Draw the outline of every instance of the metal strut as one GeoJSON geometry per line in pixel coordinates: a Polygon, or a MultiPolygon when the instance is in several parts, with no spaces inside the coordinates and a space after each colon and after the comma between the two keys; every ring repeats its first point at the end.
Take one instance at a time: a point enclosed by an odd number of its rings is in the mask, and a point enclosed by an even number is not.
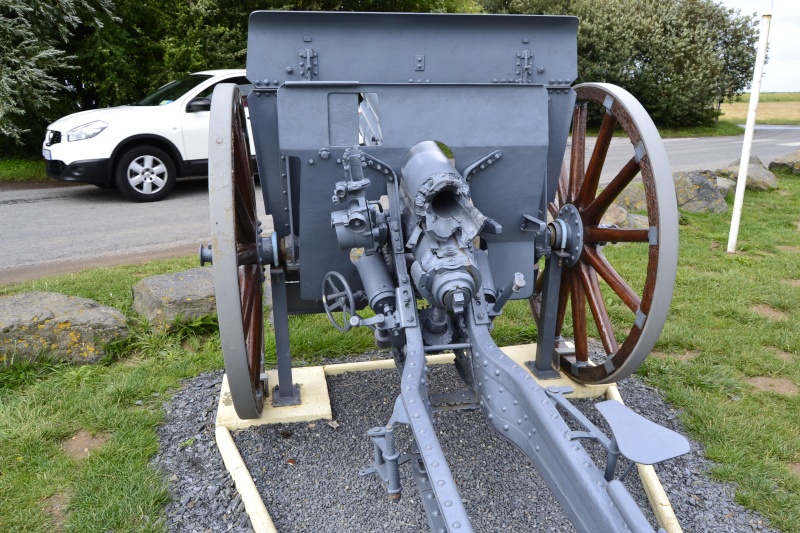
{"type": "Polygon", "coordinates": [[[481,410],[495,430],[518,447],[531,461],[546,482],[574,526],[580,532],[617,532],[630,531],[635,524],[648,523],[642,512],[637,506],[625,509],[626,514],[634,518],[634,523],[629,523],[619,511],[609,491],[619,491],[619,486],[609,484],[582,446],[572,437],[570,429],[556,408],[556,403],[529,373],[504,354],[492,339],[486,327],[475,323],[472,317],[474,310],[470,309],[466,318],[468,333],[473,344],[472,355],[473,371],[479,394],[481,410]]]}
{"type": "MultiPolygon", "coordinates": [[[[397,298],[399,315],[403,318],[401,325],[404,329],[406,342],[405,361],[402,368],[401,393],[397,399],[391,421],[408,424],[411,428],[422,463],[412,470],[418,473],[425,471],[428,482],[424,483],[421,476],[415,476],[418,486],[422,483],[430,488],[431,498],[422,498],[432,530],[454,532],[473,532],[472,527],[433,426],[432,413],[427,387],[425,350],[415,301],[404,303],[404,299],[397,298]]],[[[390,220],[390,239],[399,295],[406,291],[410,294],[414,294],[405,260],[401,226],[398,219],[390,220]]],[[[402,213],[399,189],[399,181],[392,168],[377,160],[372,160],[391,170],[387,178],[387,192],[391,214],[402,213]]]]}

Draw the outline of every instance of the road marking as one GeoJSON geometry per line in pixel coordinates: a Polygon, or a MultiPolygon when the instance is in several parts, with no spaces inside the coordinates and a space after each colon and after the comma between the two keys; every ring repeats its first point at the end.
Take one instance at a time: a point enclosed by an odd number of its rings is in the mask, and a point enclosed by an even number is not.
{"type": "Polygon", "coordinates": [[[669,138],[667,139],[662,139],[663,142],[683,141],[691,141],[697,139],[695,138],[669,138]]]}
{"type": "Polygon", "coordinates": [[[791,147],[800,146],[800,142],[794,142],[790,143],[782,143],[778,145],[780,146],[784,146],[791,147]]]}
{"type": "Polygon", "coordinates": [[[773,139],[755,139],[751,142],[755,143],[760,142],[772,142],[775,140],[773,139]]]}

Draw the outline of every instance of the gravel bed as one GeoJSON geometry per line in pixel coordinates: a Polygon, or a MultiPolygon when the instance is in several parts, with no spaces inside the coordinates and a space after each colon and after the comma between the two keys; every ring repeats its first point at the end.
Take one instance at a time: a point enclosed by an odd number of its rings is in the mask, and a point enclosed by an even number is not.
{"type": "Polygon", "coordinates": [[[169,481],[169,487],[173,500],[166,508],[167,522],[170,532],[212,533],[228,531],[245,532],[253,531],[242,501],[225,467],[215,442],[214,424],[223,372],[206,373],[186,382],[169,403],[164,403],[165,421],[158,431],[160,450],[154,461],[154,465],[163,472],[169,481]]]}
{"type": "MultiPolygon", "coordinates": [[[[391,505],[377,477],[359,477],[359,470],[369,465],[373,447],[366,435],[367,429],[388,422],[399,387],[395,371],[372,371],[328,377],[328,384],[334,417],[333,424],[326,421],[256,427],[234,432],[233,438],[280,533],[315,531],[325,532],[428,531],[428,524],[407,465],[403,466],[403,499],[391,505]]],[[[489,428],[479,412],[451,411],[436,414],[437,432],[475,531],[574,531],[542,479],[519,451],[489,428]]],[[[250,531],[250,525],[213,441],[213,421],[222,373],[213,373],[188,381],[167,406],[167,420],[159,432],[162,449],[155,462],[169,478],[174,500],[166,509],[171,531],[250,531]]],[[[733,486],[712,481],[704,474],[710,466],[698,443],[692,442],[690,454],[655,467],[685,532],[775,531],[764,518],[733,502],[733,486]]],[[[675,410],[666,405],[656,391],[634,377],[618,384],[626,405],[653,421],[682,432],[675,410]]],[[[429,375],[432,392],[461,388],[459,380],[451,365],[436,365],[429,375]]],[[[630,492],[655,524],[635,469],[625,482],[630,492]]],[[[607,429],[593,405],[594,399],[574,402],[597,426],[607,429]]],[[[410,451],[411,435],[404,425],[396,430],[400,452],[410,451]]],[[[603,468],[606,454],[599,446],[583,443],[603,468]]],[[[375,358],[372,353],[359,359],[375,358]]]]}

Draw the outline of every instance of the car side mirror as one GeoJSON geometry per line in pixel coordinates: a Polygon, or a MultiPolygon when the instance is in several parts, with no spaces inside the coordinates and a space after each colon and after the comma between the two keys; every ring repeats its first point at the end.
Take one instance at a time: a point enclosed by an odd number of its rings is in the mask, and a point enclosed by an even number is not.
{"type": "Polygon", "coordinates": [[[210,111],[211,102],[210,99],[203,97],[196,97],[189,101],[186,108],[186,111],[191,113],[203,111],[210,111]]]}

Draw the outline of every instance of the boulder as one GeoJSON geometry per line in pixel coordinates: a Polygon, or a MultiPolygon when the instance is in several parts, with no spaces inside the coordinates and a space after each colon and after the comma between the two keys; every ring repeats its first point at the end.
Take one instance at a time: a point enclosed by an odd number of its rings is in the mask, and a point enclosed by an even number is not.
{"type": "MultiPolygon", "coordinates": [[[[766,168],[758,157],[752,155],[747,168],[747,174],[746,189],[751,190],[760,191],[769,190],[777,188],[777,180],[774,174],[766,168]]],[[[716,170],[717,176],[731,180],[735,183],[738,179],[740,159],[738,159],[725,168],[716,170]]]]}
{"type": "Polygon", "coordinates": [[[799,149],[773,161],[769,165],[769,170],[774,170],[778,169],[787,170],[797,175],[800,174],[800,149],[799,149]]]}
{"type": "MultiPolygon", "coordinates": [[[[764,167],[766,168],[761,159],[757,156],[751,155],[749,159],[749,165],[754,165],[764,167]]],[[[727,167],[735,167],[738,169],[742,158],[738,158],[738,159],[730,163],[727,167]]]]}
{"type": "Polygon", "coordinates": [[[736,181],[722,177],[718,175],[716,180],[716,184],[719,191],[723,198],[726,198],[729,193],[734,190],[736,185],[736,181]]]}
{"type": "Polygon", "coordinates": [[[609,206],[600,223],[604,225],[615,226],[619,228],[634,229],[645,229],[649,227],[649,222],[647,217],[642,215],[629,214],[626,209],[617,204],[613,204],[609,206]]]}
{"type": "Polygon", "coordinates": [[[0,297],[0,361],[12,358],[33,359],[43,353],[74,362],[95,362],[105,354],[104,346],[111,341],[128,335],[125,316],[117,309],[101,305],[94,300],[46,292],[32,292],[0,297]]]}
{"type": "Polygon", "coordinates": [[[152,276],[141,280],[133,287],[133,306],[134,310],[146,316],[151,325],[162,328],[167,326],[177,318],[188,319],[217,313],[212,269],[199,267],[182,272],[152,276]]]}
{"type": "Polygon", "coordinates": [[[721,193],[717,186],[716,174],[712,171],[690,171],[686,172],[677,172],[673,174],[678,206],[685,211],[697,213],[702,212],[725,213],[728,208],[725,198],[721,193]]]}
{"type": "Polygon", "coordinates": [[[627,211],[646,211],[647,207],[646,198],[643,185],[640,183],[630,184],[615,200],[615,203],[627,211]]]}

